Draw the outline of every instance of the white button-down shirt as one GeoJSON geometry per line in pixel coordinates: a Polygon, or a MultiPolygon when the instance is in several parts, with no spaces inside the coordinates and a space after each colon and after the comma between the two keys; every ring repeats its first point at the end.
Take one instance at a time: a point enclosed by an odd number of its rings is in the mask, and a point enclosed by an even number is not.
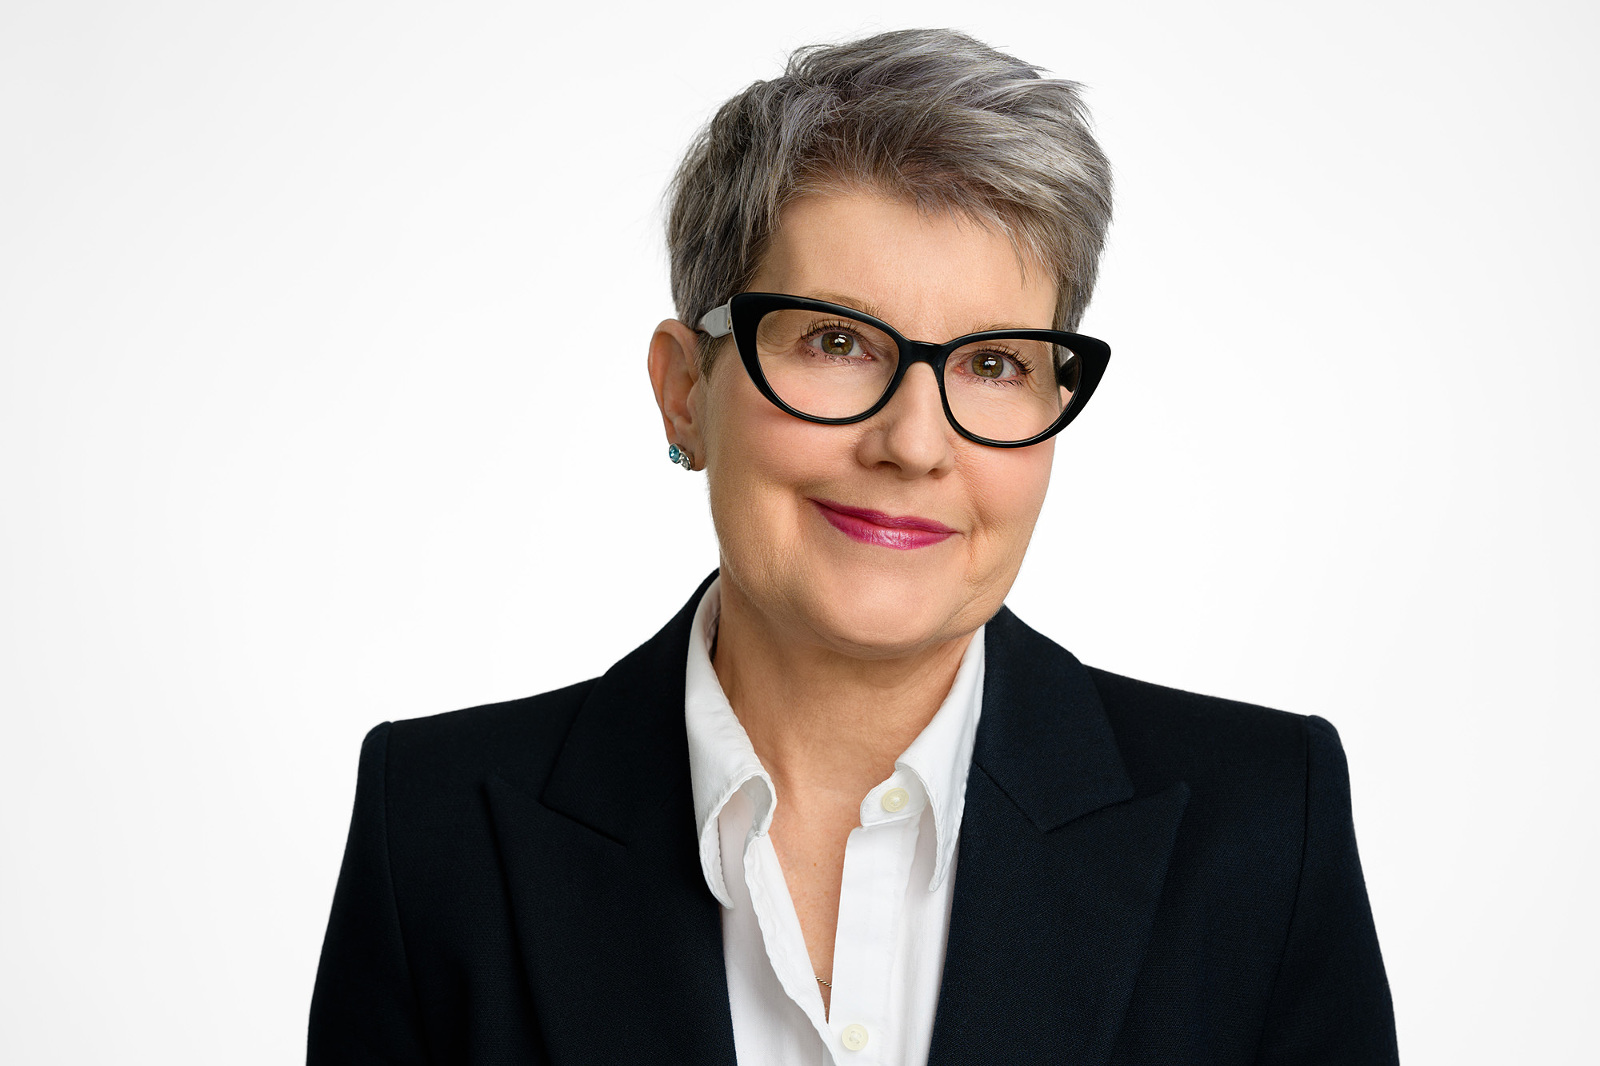
{"type": "Polygon", "coordinates": [[[960,824],[982,694],[984,667],[983,629],[973,634],[947,698],[929,724],[898,759],[892,774],[868,792],[846,846],[835,946],[830,1011],[826,1014],[800,926],[769,831],[779,796],[726,698],[709,658],[720,613],[720,578],[709,587],[697,609],[687,656],[686,721],[701,860],[706,883],[723,906],[724,950],[737,1059],[746,1066],[921,1066],[927,1060],[942,971],[960,824]]]}

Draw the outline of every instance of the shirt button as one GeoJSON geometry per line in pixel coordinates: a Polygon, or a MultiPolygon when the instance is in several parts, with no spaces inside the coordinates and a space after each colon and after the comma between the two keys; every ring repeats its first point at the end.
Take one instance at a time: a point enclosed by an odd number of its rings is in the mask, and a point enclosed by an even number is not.
{"type": "Polygon", "coordinates": [[[885,792],[882,796],[880,802],[883,809],[889,813],[897,813],[905,808],[909,801],[909,794],[905,788],[896,787],[885,792]]]}
{"type": "Polygon", "coordinates": [[[864,1048],[868,1042],[868,1030],[860,1024],[852,1024],[845,1027],[841,1034],[841,1039],[845,1048],[852,1051],[858,1051],[864,1048]]]}

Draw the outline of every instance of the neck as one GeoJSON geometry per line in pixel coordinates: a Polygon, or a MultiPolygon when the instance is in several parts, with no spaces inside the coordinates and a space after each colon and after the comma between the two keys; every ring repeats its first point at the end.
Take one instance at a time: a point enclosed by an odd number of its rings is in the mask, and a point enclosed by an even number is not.
{"type": "Polygon", "coordinates": [[[723,580],[720,622],[713,664],[720,683],[757,754],[791,811],[817,806],[856,806],[869,790],[893,772],[895,760],[927,726],[948,694],[972,633],[889,658],[862,659],[776,629],[740,597],[730,581],[723,580]]]}

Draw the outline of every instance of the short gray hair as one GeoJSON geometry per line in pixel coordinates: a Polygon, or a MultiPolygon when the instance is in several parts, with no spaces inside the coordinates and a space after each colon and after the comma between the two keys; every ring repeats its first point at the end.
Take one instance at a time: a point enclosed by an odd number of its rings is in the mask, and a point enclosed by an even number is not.
{"type": "MultiPolygon", "coordinates": [[[[843,44],[810,46],[794,51],[781,78],[755,83],[723,105],[691,145],[670,186],[667,230],[673,300],[680,320],[694,326],[704,314],[744,288],[757,273],[784,205],[806,193],[868,186],[910,200],[923,210],[959,213],[999,228],[1019,252],[1051,272],[1057,281],[1056,328],[1075,329],[1091,296],[1111,211],[1111,167],[1092,135],[1078,83],[1041,77],[1041,70],[953,30],[917,29],[889,32],[843,44]]],[[[702,343],[701,362],[709,370],[711,342],[702,343]]]]}

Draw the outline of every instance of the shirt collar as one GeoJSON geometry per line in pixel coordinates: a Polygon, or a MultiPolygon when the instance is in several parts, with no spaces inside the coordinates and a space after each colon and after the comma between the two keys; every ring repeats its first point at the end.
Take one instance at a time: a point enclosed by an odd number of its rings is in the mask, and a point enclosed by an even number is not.
{"type": "MultiPolygon", "coordinates": [[[[704,591],[691,627],[686,668],[685,708],[691,779],[702,869],[708,888],[724,907],[733,907],[724,874],[718,818],[733,794],[743,790],[752,802],[751,836],[764,835],[770,829],[776,800],[775,788],[727,700],[711,662],[710,653],[720,615],[720,577],[704,591]]],[[[936,847],[935,869],[928,890],[937,890],[949,874],[960,830],[967,781],[980,711],[984,672],[984,631],[982,627],[972,635],[950,690],[934,717],[896,762],[896,774],[872,790],[862,803],[862,825],[885,821],[880,794],[900,785],[896,779],[905,776],[912,798],[906,813],[912,813],[924,798],[933,818],[936,847]]]]}
{"type": "Polygon", "coordinates": [[[686,673],[685,708],[691,779],[701,862],[707,885],[723,907],[733,907],[723,873],[718,817],[734,793],[744,788],[752,803],[752,833],[765,834],[771,826],[776,790],[727,700],[709,656],[720,614],[720,577],[712,582],[700,599],[690,632],[686,673]]]}

